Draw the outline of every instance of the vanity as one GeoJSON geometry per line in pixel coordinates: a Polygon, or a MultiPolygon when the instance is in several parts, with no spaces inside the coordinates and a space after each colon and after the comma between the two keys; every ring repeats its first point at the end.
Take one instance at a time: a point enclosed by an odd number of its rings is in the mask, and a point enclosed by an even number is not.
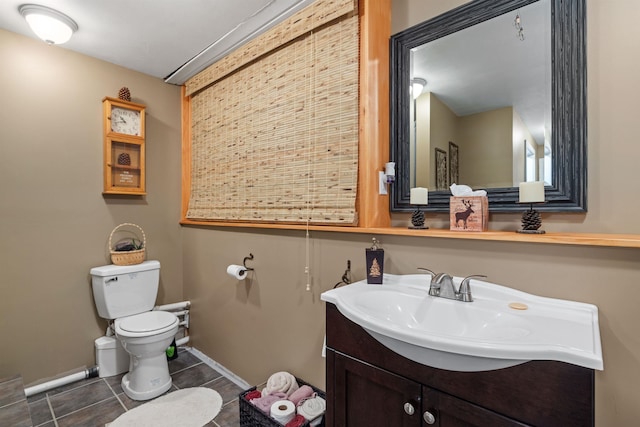
{"type": "Polygon", "coordinates": [[[594,426],[594,369],[603,369],[596,307],[591,305],[539,297],[484,282],[470,281],[475,302],[445,301],[428,294],[428,275],[385,276],[385,285],[370,285],[360,282],[325,292],[321,295],[326,304],[327,351],[326,356],[327,426],[345,427],[406,426],[594,426]],[[528,309],[489,308],[507,306],[506,301],[517,301],[528,309]]]}

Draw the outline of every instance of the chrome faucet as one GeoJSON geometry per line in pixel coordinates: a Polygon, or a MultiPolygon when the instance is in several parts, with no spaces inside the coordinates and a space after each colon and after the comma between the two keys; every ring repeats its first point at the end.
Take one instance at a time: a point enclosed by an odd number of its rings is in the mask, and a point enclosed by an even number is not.
{"type": "Polygon", "coordinates": [[[470,285],[471,278],[485,278],[488,276],[482,275],[471,275],[464,278],[461,283],[457,291],[455,287],[452,276],[446,273],[440,273],[436,274],[431,270],[424,268],[417,268],[420,270],[424,270],[431,274],[432,277],[430,282],[429,293],[430,296],[440,297],[465,302],[472,302],[473,300],[470,285]]]}

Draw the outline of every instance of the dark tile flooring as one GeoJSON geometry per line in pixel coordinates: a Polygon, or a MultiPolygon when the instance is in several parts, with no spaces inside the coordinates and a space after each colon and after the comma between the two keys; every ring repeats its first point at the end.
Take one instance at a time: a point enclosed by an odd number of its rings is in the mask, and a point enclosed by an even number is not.
{"type": "MultiPolygon", "coordinates": [[[[113,421],[126,411],[144,403],[132,400],[123,392],[120,384],[122,375],[105,378],[93,378],[80,381],[29,397],[27,401],[34,427],[61,427],[74,426],[101,427],[113,421]]],[[[238,396],[243,389],[184,349],[180,349],[178,358],[169,362],[169,369],[173,380],[172,391],[189,387],[208,387],[218,392],[223,400],[223,407],[214,420],[207,424],[208,427],[239,427],[238,396]]]]}

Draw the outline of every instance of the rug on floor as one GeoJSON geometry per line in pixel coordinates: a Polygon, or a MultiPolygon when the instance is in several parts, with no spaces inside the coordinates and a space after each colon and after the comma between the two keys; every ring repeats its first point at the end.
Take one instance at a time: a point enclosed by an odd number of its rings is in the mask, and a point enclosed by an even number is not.
{"type": "Polygon", "coordinates": [[[202,427],[217,416],[222,406],[222,399],[219,393],[214,390],[203,387],[196,387],[174,391],[150,401],[123,414],[111,423],[107,424],[108,427],[148,426],[161,427],[174,427],[178,426],[185,427],[202,427]]]}

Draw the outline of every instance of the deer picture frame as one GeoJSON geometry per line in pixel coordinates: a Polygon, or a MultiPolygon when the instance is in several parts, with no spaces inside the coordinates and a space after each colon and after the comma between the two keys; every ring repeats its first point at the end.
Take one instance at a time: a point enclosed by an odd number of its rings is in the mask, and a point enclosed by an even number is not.
{"type": "Polygon", "coordinates": [[[469,197],[463,196],[452,196],[450,199],[450,230],[455,231],[465,231],[476,232],[487,231],[488,227],[488,198],[485,196],[473,196],[469,197]]]}

